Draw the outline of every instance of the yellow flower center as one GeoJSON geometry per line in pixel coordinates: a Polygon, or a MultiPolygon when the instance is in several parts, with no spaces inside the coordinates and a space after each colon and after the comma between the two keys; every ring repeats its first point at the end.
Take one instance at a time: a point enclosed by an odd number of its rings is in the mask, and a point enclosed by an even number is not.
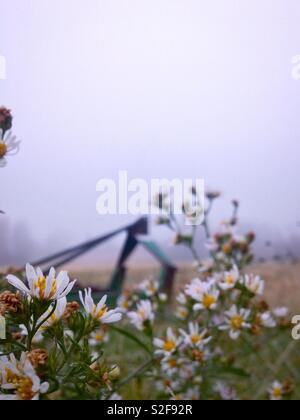
{"type": "Polygon", "coordinates": [[[174,360],[169,360],[168,365],[169,363],[170,368],[176,368],[177,366],[177,361],[173,359],[174,360]]]}
{"type": "Polygon", "coordinates": [[[50,321],[51,319],[52,323],[55,323],[57,320],[56,314],[54,312],[51,316],[50,321]]]}
{"type": "Polygon", "coordinates": [[[176,347],[176,343],[172,340],[169,340],[164,343],[164,350],[168,352],[169,352],[173,351],[176,347]]]}
{"type": "MultiPolygon", "coordinates": [[[[39,277],[34,283],[34,287],[35,289],[39,289],[39,294],[41,299],[44,299],[45,297],[46,285],[47,285],[45,277],[39,277]]],[[[57,283],[56,279],[53,279],[49,296],[47,296],[47,298],[51,298],[56,294],[57,290],[57,283]]]]}
{"type": "Polygon", "coordinates": [[[230,320],[231,327],[235,330],[240,330],[242,327],[244,322],[243,318],[239,315],[235,315],[237,316],[232,317],[231,322],[230,320]]]}
{"type": "Polygon", "coordinates": [[[11,370],[6,368],[5,370],[6,372],[6,379],[9,384],[12,384],[16,385],[17,384],[19,380],[19,376],[11,371],[11,370]]]}
{"type": "Polygon", "coordinates": [[[7,147],[5,143],[4,142],[0,142],[0,158],[2,158],[6,155],[7,151],[7,147]]]}
{"type": "Polygon", "coordinates": [[[105,304],[96,314],[96,305],[94,308],[95,318],[99,320],[106,314],[108,310],[106,306],[105,304]]]}
{"type": "Polygon", "coordinates": [[[163,383],[165,387],[170,387],[171,383],[168,379],[164,379],[166,380],[163,380],[163,383]]]}
{"type": "Polygon", "coordinates": [[[260,287],[259,283],[252,283],[251,285],[250,283],[250,288],[252,291],[252,292],[256,294],[257,292],[258,294],[259,289],[259,285],[260,287]]]}
{"type": "Polygon", "coordinates": [[[22,377],[16,374],[9,369],[6,369],[6,377],[7,383],[11,384],[12,385],[16,388],[16,392],[18,396],[21,400],[30,400],[34,397],[34,393],[32,392],[32,388],[33,384],[30,378],[26,377],[22,377]]]}
{"type": "Polygon", "coordinates": [[[192,343],[195,344],[199,344],[197,343],[201,342],[202,339],[200,335],[192,335],[191,338],[192,343]]]}
{"type": "Polygon", "coordinates": [[[216,298],[212,295],[206,294],[205,296],[204,294],[203,300],[202,302],[205,308],[208,309],[217,302],[216,298]]]}
{"type": "Polygon", "coordinates": [[[21,379],[20,380],[17,387],[17,394],[21,400],[32,400],[34,396],[32,389],[33,384],[30,378],[26,377],[21,379]]]}
{"type": "Polygon", "coordinates": [[[234,283],[234,277],[231,275],[227,275],[226,279],[226,283],[230,285],[233,285],[234,283]]]}
{"type": "Polygon", "coordinates": [[[282,396],[282,389],[279,387],[275,387],[277,388],[274,388],[272,392],[274,397],[277,398],[281,398],[282,396]]]}
{"type": "Polygon", "coordinates": [[[138,310],[138,314],[142,319],[146,318],[146,314],[144,310],[143,309],[139,309],[141,310],[138,310]]]}
{"type": "Polygon", "coordinates": [[[125,309],[128,309],[129,307],[129,303],[126,299],[125,301],[123,301],[121,306],[125,309]]]}
{"type": "Polygon", "coordinates": [[[95,340],[99,342],[102,342],[104,338],[103,334],[99,333],[95,335],[95,340]]]}
{"type": "Polygon", "coordinates": [[[185,309],[181,309],[179,313],[181,317],[182,317],[186,318],[188,315],[188,311],[185,309]]]}
{"type": "Polygon", "coordinates": [[[231,251],[231,246],[230,244],[226,244],[223,246],[223,250],[224,254],[229,254],[231,251]]]}

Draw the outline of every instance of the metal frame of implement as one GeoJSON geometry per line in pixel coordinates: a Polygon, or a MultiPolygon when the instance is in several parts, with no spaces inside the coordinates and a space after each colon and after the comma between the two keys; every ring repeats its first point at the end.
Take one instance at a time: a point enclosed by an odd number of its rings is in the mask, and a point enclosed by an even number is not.
{"type": "MultiPolygon", "coordinates": [[[[145,217],[132,224],[92,240],[39,260],[33,263],[34,266],[39,266],[47,273],[52,266],[58,268],[72,261],[125,231],[127,234],[126,239],[110,281],[110,284],[107,290],[103,290],[100,288],[93,288],[96,294],[108,293],[113,298],[118,296],[122,291],[127,272],[126,263],[128,259],[139,245],[149,252],[161,265],[161,269],[159,279],[161,287],[166,293],[171,294],[173,289],[175,275],[177,270],[176,266],[172,262],[165,254],[156,243],[151,240],[145,239],[145,235],[149,232],[148,219],[145,217]]],[[[70,297],[76,299],[77,295],[75,290],[70,297]]]]}

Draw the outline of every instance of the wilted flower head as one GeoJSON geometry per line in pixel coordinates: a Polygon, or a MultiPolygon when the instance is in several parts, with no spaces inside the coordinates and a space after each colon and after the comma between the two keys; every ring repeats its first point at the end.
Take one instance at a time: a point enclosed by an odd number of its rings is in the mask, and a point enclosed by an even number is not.
{"type": "Polygon", "coordinates": [[[80,310],[80,305],[78,302],[74,301],[72,302],[67,303],[65,310],[63,314],[63,318],[64,320],[68,320],[75,314],[80,310]]]}
{"type": "Polygon", "coordinates": [[[1,293],[0,294],[0,305],[2,305],[4,312],[6,311],[10,312],[15,313],[20,309],[21,305],[21,298],[19,293],[13,293],[9,291],[5,291],[1,293]]]}
{"type": "Polygon", "coordinates": [[[34,368],[37,369],[42,366],[46,365],[47,362],[49,357],[48,352],[44,349],[35,349],[33,350],[27,354],[28,359],[31,363],[34,368]]]}
{"type": "Polygon", "coordinates": [[[0,128],[4,133],[9,130],[10,130],[12,126],[12,122],[13,118],[10,110],[4,107],[0,107],[0,128]]]}
{"type": "Polygon", "coordinates": [[[84,290],[84,295],[80,290],[79,294],[81,302],[87,314],[91,316],[94,319],[104,324],[110,323],[114,323],[120,321],[122,317],[122,315],[119,309],[109,310],[106,305],[107,295],[103,296],[99,303],[97,305],[95,304],[92,296],[92,292],[91,288],[84,290]]]}
{"type": "Polygon", "coordinates": [[[30,264],[26,264],[26,275],[29,288],[19,279],[12,275],[8,275],[7,279],[10,284],[22,292],[34,298],[42,300],[56,301],[68,295],[77,281],[70,282],[67,272],[63,271],[56,276],[55,268],[51,268],[48,276],[44,275],[40,268],[34,269],[30,264]]]}
{"type": "Polygon", "coordinates": [[[217,191],[208,191],[206,194],[207,199],[210,200],[214,200],[220,197],[221,196],[221,192],[217,191]]]}

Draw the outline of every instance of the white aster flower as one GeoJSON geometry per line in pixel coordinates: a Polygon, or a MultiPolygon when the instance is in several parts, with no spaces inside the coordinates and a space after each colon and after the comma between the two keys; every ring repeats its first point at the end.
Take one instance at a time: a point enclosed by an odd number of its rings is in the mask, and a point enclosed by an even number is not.
{"type": "Polygon", "coordinates": [[[218,285],[223,291],[233,289],[236,285],[238,281],[240,276],[238,268],[235,266],[231,271],[223,273],[225,274],[221,276],[221,279],[218,285]]]}
{"type": "Polygon", "coordinates": [[[200,295],[197,299],[199,303],[195,304],[193,308],[195,310],[193,311],[206,310],[214,310],[217,308],[218,300],[220,295],[220,291],[212,284],[214,283],[210,283],[210,284],[206,291],[200,295]]]}
{"type": "Polygon", "coordinates": [[[164,356],[164,358],[167,358],[174,354],[178,348],[178,347],[182,342],[182,338],[175,335],[172,329],[173,328],[168,328],[167,332],[167,336],[166,339],[162,339],[156,338],[154,340],[154,346],[159,348],[155,352],[155,354],[159,356],[164,356]]]}
{"type": "Polygon", "coordinates": [[[7,165],[7,161],[6,157],[8,156],[12,156],[18,153],[20,148],[20,144],[21,142],[16,140],[16,136],[13,135],[11,131],[9,131],[4,135],[3,136],[3,131],[4,130],[0,129],[0,167],[3,167],[7,165]]]}
{"type": "Polygon", "coordinates": [[[189,388],[182,396],[182,400],[189,401],[196,401],[200,400],[200,396],[199,387],[192,387],[194,388],[189,388]]]}
{"type": "MultiPolygon", "coordinates": [[[[199,366],[199,362],[195,362],[191,363],[191,361],[187,359],[186,359],[181,368],[179,372],[179,377],[186,382],[188,380],[193,380],[195,377],[197,370],[199,366]]],[[[202,358],[201,361],[205,361],[208,360],[209,354],[208,350],[203,350],[201,355],[202,358]]]]}
{"type": "Polygon", "coordinates": [[[107,295],[103,296],[99,303],[96,305],[94,302],[92,295],[92,289],[90,288],[84,290],[84,295],[80,290],[79,293],[80,300],[87,314],[97,321],[103,324],[113,323],[118,322],[122,319],[122,315],[121,311],[117,308],[113,310],[108,310],[106,303],[107,299],[107,295]]]}
{"type": "Polygon", "coordinates": [[[259,325],[260,325],[266,328],[274,328],[278,325],[270,312],[264,312],[266,313],[258,314],[257,316],[259,325]]]}
{"type": "Polygon", "coordinates": [[[151,325],[155,318],[151,301],[147,300],[141,300],[137,305],[137,309],[138,310],[129,312],[127,315],[131,323],[138,329],[142,331],[144,329],[146,322],[150,322],[151,325]]]}
{"type": "Polygon", "coordinates": [[[179,304],[183,306],[186,305],[187,305],[188,300],[187,299],[187,295],[186,297],[185,293],[181,292],[181,294],[180,292],[176,299],[179,304]]]}
{"type": "Polygon", "coordinates": [[[161,303],[166,303],[168,300],[168,295],[165,293],[159,293],[158,298],[161,303]]]}
{"type": "Polygon", "coordinates": [[[197,278],[193,279],[191,283],[187,285],[185,291],[186,295],[197,301],[200,301],[201,297],[209,290],[214,282],[215,281],[203,281],[197,278]]]}
{"type": "Polygon", "coordinates": [[[146,279],[140,284],[139,289],[140,291],[144,292],[147,297],[150,297],[155,296],[159,289],[159,283],[157,280],[153,279],[146,279]]]}
{"type": "MultiPolygon", "coordinates": [[[[43,341],[44,337],[43,336],[43,330],[39,329],[34,336],[32,340],[33,343],[36,344],[37,344],[43,341]]],[[[27,337],[28,335],[28,331],[26,326],[22,324],[21,326],[20,324],[20,333],[22,337],[27,337]]]]}
{"type": "Polygon", "coordinates": [[[201,331],[199,325],[195,323],[190,322],[189,325],[189,331],[188,333],[185,331],[181,329],[180,332],[183,337],[185,345],[193,347],[202,348],[211,341],[211,337],[207,337],[207,330],[205,329],[201,331]]]}
{"type": "Polygon", "coordinates": [[[218,327],[221,331],[229,330],[229,334],[231,339],[233,340],[237,340],[240,336],[241,333],[243,329],[249,329],[251,326],[247,321],[250,315],[250,310],[242,309],[238,310],[236,306],[237,305],[233,305],[229,311],[225,312],[226,321],[226,325],[218,327]]]}
{"type": "Polygon", "coordinates": [[[220,394],[220,397],[225,401],[232,401],[237,400],[237,395],[235,389],[229,386],[228,385],[221,381],[217,382],[214,388],[215,391],[220,394]]]}
{"type": "Polygon", "coordinates": [[[161,367],[162,371],[168,375],[170,377],[178,373],[179,370],[181,365],[181,361],[176,357],[172,357],[168,358],[162,359],[161,363],[161,367]]]}
{"type": "Polygon", "coordinates": [[[47,318],[48,318],[46,322],[45,322],[41,328],[46,329],[50,327],[54,324],[62,319],[66,311],[67,305],[67,300],[65,297],[59,300],[58,300],[54,311],[53,313],[54,306],[53,304],[49,307],[45,314],[39,319],[38,323],[40,323],[47,318]]]}
{"type": "Polygon", "coordinates": [[[286,318],[289,314],[289,309],[286,307],[278,307],[273,310],[273,313],[276,318],[281,318],[279,319],[286,318]]]}
{"type": "Polygon", "coordinates": [[[280,382],[276,381],[272,383],[272,385],[270,389],[269,388],[269,393],[270,399],[274,401],[278,401],[282,400],[284,393],[284,388],[282,384],[280,382]]]}
{"type": "Polygon", "coordinates": [[[0,400],[38,400],[40,395],[48,392],[49,387],[49,383],[41,383],[40,379],[37,375],[32,365],[24,352],[22,355],[20,361],[17,361],[14,355],[12,354],[8,357],[0,357],[0,387],[10,394],[0,394],[0,400]]]}
{"type": "Polygon", "coordinates": [[[195,199],[193,197],[191,200],[187,200],[184,204],[184,214],[186,218],[185,223],[192,226],[199,225],[203,219],[204,215],[204,209],[200,198],[195,199]]]}
{"type": "Polygon", "coordinates": [[[129,293],[127,292],[125,292],[121,294],[118,299],[117,302],[118,307],[123,314],[127,313],[132,304],[132,301],[129,293]]]}
{"type": "Polygon", "coordinates": [[[189,315],[189,312],[187,308],[185,307],[180,306],[176,308],[175,315],[178,319],[183,320],[183,321],[187,319],[189,315]]]}
{"type": "Polygon", "coordinates": [[[113,401],[119,401],[123,400],[122,396],[117,393],[113,393],[108,400],[113,401]]]}
{"type": "Polygon", "coordinates": [[[243,279],[242,280],[242,284],[251,292],[256,295],[263,295],[264,291],[265,284],[263,280],[258,276],[252,274],[250,275],[245,275],[243,279]]]}
{"type": "Polygon", "coordinates": [[[89,345],[92,347],[96,347],[108,342],[109,338],[109,337],[106,330],[104,329],[103,328],[93,332],[90,337],[89,341],[89,345]]]}
{"type": "MultiPolygon", "coordinates": [[[[43,333],[49,328],[57,322],[62,319],[65,313],[67,305],[67,298],[63,298],[59,300],[58,299],[56,307],[53,313],[54,305],[53,303],[48,309],[40,318],[36,324],[39,324],[45,321],[42,326],[38,330],[33,338],[33,343],[40,343],[43,339],[43,333]]],[[[20,325],[21,333],[22,336],[28,336],[28,331],[25,325],[20,325]]]]}
{"type": "Polygon", "coordinates": [[[33,298],[44,300],[55,301],[61,299],[69,294],[77,281],[70,282],[67,272],[61,271],[56,278],[56,273],[54,268],[51,268],[48,276],[45,276],[39,267],[36,271],[30,264],[26,264],[26,275],[29,288],[19,279],[12,275],[8,275],[7,278],[8,282],[17,289],[33,298]]]}
{"type": "Polygon", "coordinates": [[[159,380],[158,379],[155,383],[155,386],[158,391],[170,393],[170,390],[172,390],[176,392],[180,390],[182,386],[182,384],[179,380],[172,378],[167,378],[159,380]]]}

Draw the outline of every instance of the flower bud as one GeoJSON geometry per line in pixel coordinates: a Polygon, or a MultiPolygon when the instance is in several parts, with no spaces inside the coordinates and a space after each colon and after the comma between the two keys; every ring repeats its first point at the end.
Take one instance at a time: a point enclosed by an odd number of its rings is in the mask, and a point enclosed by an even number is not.
{"type": "Polygon", "coordinates": [[[48,360],[48,353],[46,350],[42,349],[36,349],[29,352],[27,356],[33,367],[36,369],[46,364],[48,360]]]}
{"type": "Polygon", "coordinates": [[[109,373],[109,374],[108,378],[113,381],[119,379],[119,378],[121,374],[121,372],[119,366],[115,365],[117,366],[114,366],[112,370],[109,373]]]}
{"type": "Polygon", "coordinates": [[[11,111],[4,107],[0,107],[0,129],[2,129],[4,133],[12,128],[12,118],[11,111]]]}

